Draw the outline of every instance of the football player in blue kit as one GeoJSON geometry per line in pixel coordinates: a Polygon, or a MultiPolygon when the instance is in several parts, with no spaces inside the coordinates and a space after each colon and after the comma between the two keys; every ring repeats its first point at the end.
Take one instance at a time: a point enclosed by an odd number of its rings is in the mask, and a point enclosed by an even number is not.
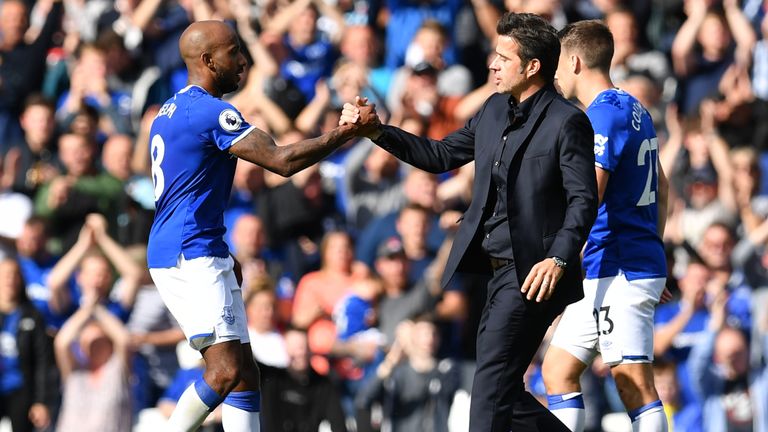
{"type": "Polygon", "coordinates": [[[224,240],[223,212],[229,198],[238,157],[284,176],[289,176],[319,161],[354,136],[356,125],[341,126],[319,137],[279,147],[268,134],[249,125],[232,105],[219,99],[225,94],[236,90],[246,64],[236,33],[227,25],[218,21],[202,21],[191,24],[182,35],[179,42],[180,51],[189,73],[188,84],[162,106],[151,127],[150,144],[156,211],[148,242],[148,262],[151,275],[165,303],[180,324],[191,346],[201,352],[206,364],[203,378],[189,387],[181,397],[166,430],[187,431],[196,430],[209,413],[222,402],[223,427],[227,432],[258,431],[260,402],[258,369],[253,361],[240,286],[241,276],[224,240]]]}
{"type": "Polygon", "coordinates": [[[631,95],[613,86],[609,73],[613,52],[613,38],[606,26],[598,21],[581,21],[569,25],[560,31],[561,53],[556,76],[558,86],[565,97],[578,99],[585,107],[595,133],[594,151],[600,203],[597,217],[586,243],[583,260],[585,275],[583,300],[566,307],[544,359],[543,372],[550,410],[573,431],[583,431],[585,419],[584,404],[579,381],[581,374],[599,352],[604,363],[610,366],[622,400],[632,422],[633,431],[653,432],[666,431],[668,427],[663,407],[655,388],[652,370],[654,309],[665,291],[666,263],[662,239],[667,203],[667,183],[658,161],[658,142],[651,118],[646,109],[631,95]]]}

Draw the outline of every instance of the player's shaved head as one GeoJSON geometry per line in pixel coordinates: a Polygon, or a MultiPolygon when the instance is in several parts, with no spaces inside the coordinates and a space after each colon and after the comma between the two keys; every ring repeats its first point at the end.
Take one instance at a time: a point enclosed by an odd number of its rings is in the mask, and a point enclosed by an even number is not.
{"type": "Polygon", "coordinates": [[[236,90],[245,65],[245,59],[240,51],[239,39],[233,29],[222,21],[199,21],[188,26],[181,36],[179,42],[180,52],[189,73],[189,84],[199,85],[218,98],[223,94],[236,90]]]}
{"type": "Polygon", "coordinates": [[[193,23],[187,27],[180,38],[179,45],[181,54],[188,68],[201,59],[201,55],[205,53],[210,53],[217,47],[231,41],[234,36],[233,30],[226,24],[220,21],[201,21],[193,23]]]}

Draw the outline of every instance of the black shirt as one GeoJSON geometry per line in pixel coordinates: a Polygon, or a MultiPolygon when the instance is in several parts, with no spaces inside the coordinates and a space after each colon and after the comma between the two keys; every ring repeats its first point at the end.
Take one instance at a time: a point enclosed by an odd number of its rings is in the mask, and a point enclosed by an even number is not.
{"type": "MultiPolygon", "coordinates": [[[[522,131],[533,108],[543,93],[543,88],[519,104],[510,95],[509,102],[509,118],[500,142],[495,150],[494,161],[490,167],[491,171],[491,180],[487,203],[485,207],[482,221],[483,225],[483,237],[482,246],[488,255],[492,257],[510,260],[514,259],[508,219],[507,194],[510,159],[503,156],[508,147],[507,142],[513,143],[524,138],[522,131]]],[[[482,170],[487,167],[477,167],[482,170]]]]}

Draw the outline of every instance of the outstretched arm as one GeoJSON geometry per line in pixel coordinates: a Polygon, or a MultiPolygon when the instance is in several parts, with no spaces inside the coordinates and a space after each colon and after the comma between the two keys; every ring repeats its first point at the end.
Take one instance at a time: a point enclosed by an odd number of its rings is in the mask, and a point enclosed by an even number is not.
{"type": "Polygon", "coordinates": [[[392,126],[382,126],[379,118],[366,111],[367,105],[367,99],[357,96],[355,104],[345,103],[339,123],[339,125],[350,124],[359,125],[362,133],[379,146],[403,161],[423,170],[434,173],[443,173],[462,166],[474,159],[475,129],[477,121],[483,110],[467,122],[465,126],[441,140],[435,140],[419,137],[392,126]]]}
{"type": "MultiPolygon", "coordinates": [[[[229,148],[229,152],[240,158],[261,166],[284,177],[288,177],[318,162],[357,134],[360,129],[359,125],[346,124],[336,128],[329,132],[318,137],[283,146],[277,146],[272,137],[260,130],[254,129],[241,140],[229,148]]],[[[361,107],[368,114],[375,115],[375,107],[371,106],[361,107]]]]}

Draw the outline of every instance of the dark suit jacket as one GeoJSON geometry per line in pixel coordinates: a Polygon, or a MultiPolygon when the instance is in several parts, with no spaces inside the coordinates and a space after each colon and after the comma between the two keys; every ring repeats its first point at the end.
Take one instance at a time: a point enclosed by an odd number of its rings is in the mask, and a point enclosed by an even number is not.
{"type": "MultiPolygon", "coordinates": [[[[597,213],[598,200],[593,151],[593,131],[587,116],[579,109],[557,94],[553,87],[547,86],[522,128],[523,141],[508,143],[503,156],[509,167],[507,196],[509,225],[519,286],[535,264],[549,256],[558,256],[568,261],[568,267],[552,298],[553,302],[569,304],[583,297],[580,253],[597,213]]],[[[465,126],[439,141],[419,137],[386,125],[376,143],[403,161],[427,171],[437,173],[452,170],[475,159],[476,165],[471,204],[461,221],[442,280],[444,286],[456,272],[490,273],[489,259],[481,247],[483,209],[486,204],[491,180],[491,168],[496,149],[509,125],[509,95],[494,94],[465,126]]]]}

